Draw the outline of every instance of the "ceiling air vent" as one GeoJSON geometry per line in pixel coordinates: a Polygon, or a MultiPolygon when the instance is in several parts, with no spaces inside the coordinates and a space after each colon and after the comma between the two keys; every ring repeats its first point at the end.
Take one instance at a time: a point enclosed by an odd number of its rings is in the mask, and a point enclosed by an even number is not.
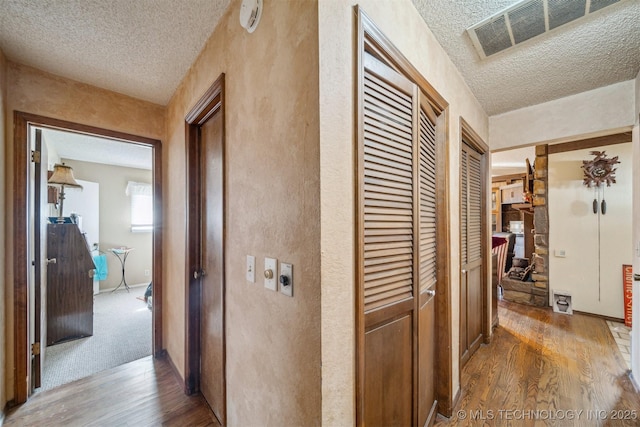
{"type": "Polygon", "coordinates": [[[467,29],[469,35],[481,58],[485,58],[514,46],[518,44],[599,10],[623,0],[523,0],[467,29]]]}

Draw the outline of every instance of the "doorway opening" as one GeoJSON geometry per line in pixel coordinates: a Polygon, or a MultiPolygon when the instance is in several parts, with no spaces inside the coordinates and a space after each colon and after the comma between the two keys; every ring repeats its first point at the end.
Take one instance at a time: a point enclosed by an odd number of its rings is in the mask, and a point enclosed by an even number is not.
{"type": "Polygon", "coordinates": [[[68,381],[65,375],[84,376],[150,354],[157,356],[162,352],[161,202],[161,142],[156,140],[20,112],[16,112],[14,141],[16,173],[14,200],[15,223],[14,239],[17,249],[14,258],[14,329],[16,338],[15,355],[15,403],[22,403],[39,388],[47,389],[68,381]],[[140,188],[126,188],[129,183],[144,184],[151,220],[145,232],[136,232],[130,222],[132,211],[141,212],[140,204],[131,210],[130,201],[140,188]],[[47,174],[56,164],[75,174],[73,185],[49,185],[47,174]],[[144,292],[151,282],[154,296],[144,301],[144,292]],[[129,165],[117,164],[118,153],[129,160],[129,165]],[[57,371],[62,366],[72,367],[72,371],[62,375],[57,371]],[[131,316],[117,315],[116,310],[125,310],[128,305],[131,316]],[[81,306],[86,317],[71,316],[81,306]],[[138,332],[133,319],[147,329],[138,332]],[[69,288],[70,283],[76,283],[77,293],[69,288]],[[123,255],[130,255],[129,260],[119,263],[123,255]],[[137,338],[147,339],[147,343],[136,343],[137,338]],[[57,280],[65,285],[48,286],[57,280]],[[140,164],[130,163],[138,156],[140,164]],[[101,356],[82,359],[92,354],[101,356]],[[75,190],[75,184],[84,188],[75,190]],[[90,361],[90,365],[78,366],[90,361]]]}

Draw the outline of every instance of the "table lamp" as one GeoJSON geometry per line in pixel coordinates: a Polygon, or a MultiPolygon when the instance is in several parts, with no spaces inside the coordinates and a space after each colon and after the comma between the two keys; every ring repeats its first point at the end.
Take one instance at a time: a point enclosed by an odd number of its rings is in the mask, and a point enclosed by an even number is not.
{"type": "Polygon", "coordinates": [[[60,185],[60,193],[59,198],[60,202],[58,223],[64,223],[63,208],[63,204],[65,197],[65,187],[78,188],[82,189],[81,185],[77,183],[74,177],[72,168],[63,163],[61,164],[55,164],[52,176],[48,180],[48,184],[55,185],[60,185]]]}

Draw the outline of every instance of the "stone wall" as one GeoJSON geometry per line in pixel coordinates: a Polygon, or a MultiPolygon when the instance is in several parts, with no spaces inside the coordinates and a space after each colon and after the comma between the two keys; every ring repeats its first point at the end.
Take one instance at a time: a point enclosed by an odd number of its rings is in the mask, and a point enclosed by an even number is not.
{"type": "Polygon", "coordinates": [[[535,168],[533,186],[533,198],[532,202],[533,208],[534,242],[535,250],[532,258],[533,268],[531,276],[532,281],[521,281],[504,277],[501,284],[503,288],[503,296],[505,300],[537,306],[545,307],[549,305],[549,274],[548,270],[549,254],[549,221],[547,199],[548,177],[548,145],[538,145],[536,151],[535,168]]]}
{"type": "Polygon", "coordinates": [[[548,306],[549,280],[548,264],[549,262],[549,221],[547,200],[548,176],[548,145],[536,145],[536,154],[534,178],[534,191],[533,198],[534,220],[534,243],[535,249],[533,257],[533,269],[532,278],[536,288],[540,291],[544,291],[544,301],[535,305],[548,306]]]}

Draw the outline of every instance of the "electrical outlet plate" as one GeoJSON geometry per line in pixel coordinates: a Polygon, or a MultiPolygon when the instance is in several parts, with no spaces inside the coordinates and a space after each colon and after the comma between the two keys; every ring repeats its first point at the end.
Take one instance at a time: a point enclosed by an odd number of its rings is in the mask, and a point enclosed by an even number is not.
{"type": "Polygon", "coordinates": [[[264,287],[270,290],[277,292],[278,288],[277,282],[278,278],[277,273],[278,273],[277,266],[277,259],[265,258],[264,269],[265,272],[264,287]],[[268,272],[271,271],[271,278],[268,277],[268,272]]]}
{"type": "Polygon", "coordinates": [[[247,255],[246,260],[246,280],[251,283],[255,283],[255,256],[247,255]]]}
{"type": "Polygon", "coordinates": [[[287,276],[288,278],[289,285],[285,286],[281,283],[279,285],[281,293],[289,297],[293,297],[293,281],[292,264],[284,263],[280,263],[280,276],[287,276]]]}

